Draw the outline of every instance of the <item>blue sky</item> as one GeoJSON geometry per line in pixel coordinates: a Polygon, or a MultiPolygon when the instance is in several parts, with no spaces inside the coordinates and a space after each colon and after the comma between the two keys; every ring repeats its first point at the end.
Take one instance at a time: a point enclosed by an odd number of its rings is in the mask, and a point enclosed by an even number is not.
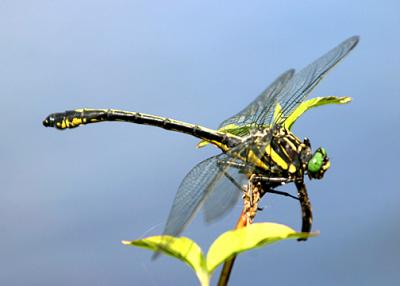
{"type": "MultiPolygon", "coordinates": [[[[310,111],[296,123],[294,130],[299,137],[309,137],[314,147],[325,146],[333,163],[324,180],[307,182],[314,212],[314,229],[321,232],[320,236],[305,243],[289,241],[244,254],[237,260],[230,285],[242,285],[250,279],[255,284],[312,285],[392,285],[399,280],[400,248],[398,165],[399,158],[400,96],[400,22],[399,1],[217,1],[0,1],[0,103],[2,107],[1,131],[0,252],[0,285],[194,285],[197,281],[190,269],[180,262],[164,257],[152,263],[150,252],[121,245],[120,241],[161,232],[176,190],[183,176],[198,162],[218,152],[211,147],[199,150],[195,149],[196,139],[150,127],[113,123],[99,124],[62,132],[42,127],[41,122],[49,113],[82,107],[115,108],[156,114],[215,128],[223,120],[243,108],[281,73],[289,68],[300,69],[351,35],[361,35],[361,41],[354,51],[328,75],[310,96],[353,96],[353,102],[345,106],[329,106],[310,111]]],[[[258,221],[275,221],[300,229],[300,211],[297,202],[282,198],[272,197],[263,201],[264,211],[257,216],[258,221]]],[[[184,233],[205,248],[222,232],[233,226],[240,211],[239,204],[233,212],[218,223],[208,226],[198,216],[184,233]]],[[[293,185],[284,189],[295,193],[293,185]]]]}

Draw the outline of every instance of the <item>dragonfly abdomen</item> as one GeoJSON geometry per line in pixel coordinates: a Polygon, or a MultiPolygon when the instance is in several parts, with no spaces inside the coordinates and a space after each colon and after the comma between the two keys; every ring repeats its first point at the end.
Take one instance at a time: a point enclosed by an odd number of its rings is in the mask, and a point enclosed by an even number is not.
{"type": "Polygon", "coordinates": [[[176,120],[149,114],[111,109],[77,109],[58,113],[54,113],[50,115],[43,121],[43,125],[47,127],[54,127],[61,130],[71,128],[75,128],[81,125],[109,121],[116,121],[125,122],[148,125],[159,127],[165,129],[188,134],[209,142],[214,144],[224,151],[227,151],[230,147],[238,144],[242,140],[236,136],[224,133],[197,125],[176,120]]]}

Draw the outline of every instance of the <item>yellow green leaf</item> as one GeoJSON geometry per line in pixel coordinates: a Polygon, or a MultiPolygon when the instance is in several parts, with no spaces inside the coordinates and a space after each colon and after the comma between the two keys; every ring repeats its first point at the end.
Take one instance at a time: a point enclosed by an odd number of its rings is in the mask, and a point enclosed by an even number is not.
{"type": "Polygon", "coordinates": [[[256,223],[244,228],[226,232],[217,238],[211,246],[207,255],[207,269],[210,274],[222,263],[228,259],[242,252],[280,241],[282,240],[298,238],[305,238],[310,236],[314,236],[317,234],[299,233],[287,226],[274,223],[256,223]]]}
{"type": "Polygon", "coordinates": [[[300,238],[305,238],[318,235],[315,233],[299,233],[287,226],[274,223],[257,223],[241,229],[226,232],[217,238],[211,246],[209,250],[206,259],[199,246],[193,241],[185,237],[159,236],[155,236],[132,241],[123,241],[123,244],[139,247],[162,253],[179,259],[189,265],[195,272],[202,286],[208,286],[211,277],[214,271],[221,263],[242,252],[277,242],[282,240],[300,238]]]}
{"type": "Polygon", "coordinates": [[[184,237],[174,237],[165,235],[163,236],[154,236],[132,241],[122,241],[123,244],[135,246],[151,250],[156,252],[160,252],[165,254],[179,259],[189,265],[195,272],[200,282],[203,286],[209,285],[209,277],[206,265],[205,258],[199,246],[193,241],[188,238],[184,237]]]}
{"type": "Polygon", "coordinates": [[[289,116],[285,121],[284,123],[285,127],[289,129],[290,130],[295,121],[306,111],[312,108],[319,106],[330,104],[345,104],[350,102],[351,101],[351,97],[344,97],[329,96],[325,97],[319,97],[313,98],[301,103],[289,116]]]}

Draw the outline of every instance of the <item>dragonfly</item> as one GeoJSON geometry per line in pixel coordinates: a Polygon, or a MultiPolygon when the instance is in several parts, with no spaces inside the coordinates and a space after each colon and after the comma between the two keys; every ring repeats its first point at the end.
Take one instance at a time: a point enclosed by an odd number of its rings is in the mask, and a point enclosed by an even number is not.
{"type": "Polygon", "coordinates": [[[150,114],[111,109],[91,109],[85,108],[53,113],[45,118],[42,125],[62,130],[74,128],[82,125],[110,121],[126,122],[153,126],[190,135],[201,139],[200,146],[210,143],[219,148],[222,152],[204,160],[191,169],[180,184],[175,197],[164,229],[163,235],[179,236],[201,208],[204,210],[205,220],[211,222],[221,217],[234,207],[243,191],[243,184],[247,181],[251,185],[256,185],[264,193],[285,193],[277,191],[278,187],[284,184],[292,183],[296,186],[302,214],[302,232],[311,232],[313,218],[311,204],[305,184],[305,177],[312,179],[321,179],[330,167],[330,161],[325,148],[319,147],[313,153],[309,138],[301,139],[291,132],[291,127],[301,112],[305,99],[330,70],[348,54],[358,44],[359,36],[352,36],[298,72],[291,68],[282,74],[245,108],[238,113],[221,122],[217,130],[211,129],[198,125],[150,114]]]}

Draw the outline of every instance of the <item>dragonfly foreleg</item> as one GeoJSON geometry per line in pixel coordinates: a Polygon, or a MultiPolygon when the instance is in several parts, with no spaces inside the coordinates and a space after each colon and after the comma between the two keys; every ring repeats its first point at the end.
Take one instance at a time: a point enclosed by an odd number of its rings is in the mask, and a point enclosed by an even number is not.
{"type": "Polygon", "coordinates": [[[243,210],[246,215],[248,219],[248,222],[251,223],[255,216],[257,211],[259,210],[258,204],[261,198],[261,192],[262,188],[258,182],[255,186],[253,183],[252,177],[256,175],[254,173],[250,178],[248,182],[243,188],[243,194],[244,210],[243,210]]]}
{"type": "MultiPolygon", "coordinates": [[[[296,181],[295,184],[298,191],[299,200],[301,205],[302,215],[302,232],[310,233],[312,226],[312,210],[311,203],[309,199],[306,187],[303,181],[296,181]]],[[[308,239],[306,238],[300,238],[302,239],[298,239],[298,241],[304,241],[308,239]]]]}
{"type": "Polygon", "coordinates": [[[271,189],[264,191],[263,194],[268,193],[269,193],[285,196],[292,198],[296,200],[299,200],[299,198],[290,194],[286,192],[276,190],[272,189],[271,189]]]}
{"type": "Polygon", "coordinates": [[[261,182],[272,183],[282,185],[287,183],[292,182],[295,180],[291,178],[278,177],[260,176],[255,176],[251,178],[255,181],[261,182]]]}
{"type": "Polygon", "coordinates": [[[241,170],[245,168],[247,166],[243,163],[236,162],[232,160],[219,160],[218,163],[217,163],[220,168],[226,167],[230,167],[235,168],[241,170]]]}
{"type": "Polygon", "coordinates": [[[229,174],[227,170],[231,167],[234,168],[241,170],[243,169],[245,165],[243,163],[239,163],[231,160],[221,159],[217,161],[217,165],[219,169],[220,172],[229,180],[240,190],[242,189],[242,186],[229,174]]]}

